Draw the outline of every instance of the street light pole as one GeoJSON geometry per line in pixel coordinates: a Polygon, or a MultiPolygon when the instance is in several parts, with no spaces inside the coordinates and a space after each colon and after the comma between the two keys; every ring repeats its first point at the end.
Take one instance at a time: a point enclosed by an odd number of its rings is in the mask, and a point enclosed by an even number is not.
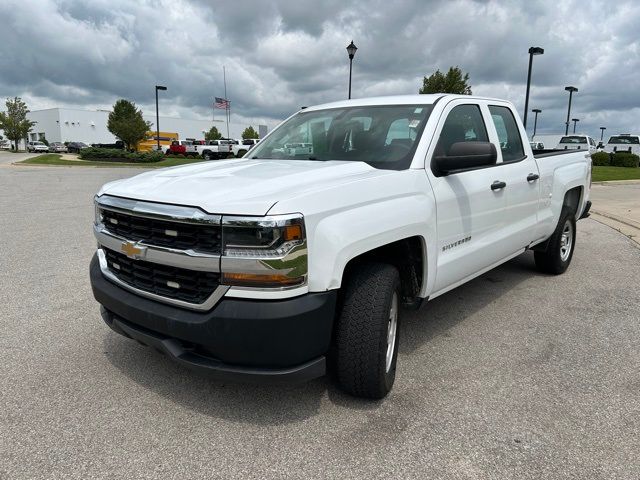
{"type": "Polygon", "coordinates": [[[526,92],[525,103],[525,108],[523,122],[526,131],[527,121],[527,117],[529,100],[532,68],[533,55],[540,55],[544,54],[544,49],[540,47],[530,47],[528,51],[529,53],[529,64],[528,71],[526,92]]]}
{"type": "Polygon", "coordinates": [[[574,118],[572,119],[570,119],[574,122],[573,131],[574,135],[576,132],[576,125],[579,120],[580,119],[574,118]]]}
{"type": "Polygon", "coordinates": [[[568,135],[569,123],[571,108],[572,99],[572,95],[574,92],[578,92],[578,88],[577,88],[573,86],[567,86],[564,90],[569,92],[569,99],[567,115],[566,124],[565,135],[568,135]]]}
{"type": "Polygon", "coordinates": [[[604,141],[603,140],[604,131],[606,130],[606,127],[599,127],[601,131],[601,137],[600,142],[604,141]]]}
{"type": "Polygon", "coordinates": [[[162,86],[156,85],[155,88],[156,111],[156,128],[157,150],[161,151],[160,143],[159,128],[159,119],[158,96],[158,92],[159,90],[166,91],[167,87],[166,86],[162,86]]]}
{"type": "Polygon", "coordinates": [[[535,113],[534,123],[534,127],[533,132],[532,139],[535,137],[537,128],[537,122],[538,114],[542,112],[541,111],[540,109],[532,109],[532,112],[535,113]]]}
{"type": "Polygon", "coordinates": [[[351,42],[346,48],[347,49],[350,62],[349,73],[349,80],[348,99],[351,99],[351,95],[352,73],[352,62],[356,52],[357,48],[353,42],[353,39],[351,42]]]}

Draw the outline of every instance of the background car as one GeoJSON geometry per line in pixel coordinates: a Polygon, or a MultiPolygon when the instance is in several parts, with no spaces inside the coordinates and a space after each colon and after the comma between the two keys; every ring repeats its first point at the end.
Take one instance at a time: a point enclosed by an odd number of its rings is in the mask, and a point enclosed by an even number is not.
{"type": "Polygon", "coordinates": [[[45,144],[43,142],[37,141],[30,141],[27,145],[27,151],[30,152],[47,152],[49,151],[49,147],[45,144]]]}
{"type": "Polygon", "coordinates": [[[0,140],[0,150],[10,150],[11,148],[11,142],[10,142],[7,140],[0,140]]]}
{"type": "Polygon", "coordinates": [[[61,153],[65,153],[68,151],[66,146],[63,143],[59,142],[51,142],[49,145],[49,151],[52,152],[61,153]]]}
{"type": "Polygon", "coordinates": [[[80,153],[81,150],[89,147],[88,145],[82,142],[69,142],[67,145],[67,151],[70,153],[80,153]]]}

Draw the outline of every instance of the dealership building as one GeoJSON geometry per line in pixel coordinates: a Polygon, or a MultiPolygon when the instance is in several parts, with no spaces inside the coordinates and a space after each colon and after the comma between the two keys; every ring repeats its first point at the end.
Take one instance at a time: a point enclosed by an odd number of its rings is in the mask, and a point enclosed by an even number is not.
{"type": "MultiPolygon", "coordinates": [[[[97,143],[113,143],[117,140],[109,131],[107,126],[109,111],[105,110],[87,110],[60,108],[43,109],[27,113],[28,120],[36,122],[28,136],[28,141],[35,141],[45,138],[50,142],[83,142],[88,144],[97,143]]],[[[227,124],[222,119],[210,120],[188,119],[162,116],[159,118],[160,132],[176,132],[180,140],[193,139],[204,139],[204,134],[214,125],[225,138],[227,134],[227,124]]],[[[242,131],[250,125],[229,123],[229,138],[241,138],[242,131]]],[[[268,125],[252,125],[258,132],[261,138],[265,136],[268,130],[268,125]]],[[[156,117],[152,115],[144,115],[144,119],[152,124],[151,129],[155,131],[156,117]]]]}

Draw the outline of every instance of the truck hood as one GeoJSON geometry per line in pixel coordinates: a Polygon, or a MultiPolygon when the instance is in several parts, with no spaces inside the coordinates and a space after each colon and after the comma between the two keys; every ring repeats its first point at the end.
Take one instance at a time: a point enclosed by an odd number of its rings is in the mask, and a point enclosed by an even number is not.
{"type": "Polygon", "coordinates": [[[144,173],[131,178],[113,182],[103,186],[98,195],[104,194],[146,201],[199,207],[209,213],[264,216],[278,201],[298,195],[302,192],[317,191],[343,183],[348,183],[359,179],[387,175],[390,171],[376,169],[363,162],[329,161],[266,160],[239,159],[235,160],[204,162],[191,165],[163,169],[144,173]]]}

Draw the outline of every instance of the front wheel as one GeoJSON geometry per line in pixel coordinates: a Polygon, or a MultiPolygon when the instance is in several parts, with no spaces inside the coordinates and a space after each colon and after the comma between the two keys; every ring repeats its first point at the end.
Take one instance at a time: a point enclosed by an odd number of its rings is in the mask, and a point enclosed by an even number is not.
{"type": "Polygon", "coordinates": [[[564,207],[561,213],[560,219],[555,231],[548,241],[547,249],[543,251],[535,251],[534,256],[536,267],[542,272],[556,275],[564,273],[567,269],[572,259],[576,241],[576,222],[574,213],[568,208],[564,207]]]}
{"type": "Polygon", "coordinates": [[[359,266],[349,277],[344,288],[344,299],[337,325],[336,342],[336,364],[338,380],[342,388],[347,392],[355,396],[372,399],[383,399],[392,388],[395,378],[398,351],[400,280],[399,271],[391,265],[378,263],[369,263],[359,266]]]}

